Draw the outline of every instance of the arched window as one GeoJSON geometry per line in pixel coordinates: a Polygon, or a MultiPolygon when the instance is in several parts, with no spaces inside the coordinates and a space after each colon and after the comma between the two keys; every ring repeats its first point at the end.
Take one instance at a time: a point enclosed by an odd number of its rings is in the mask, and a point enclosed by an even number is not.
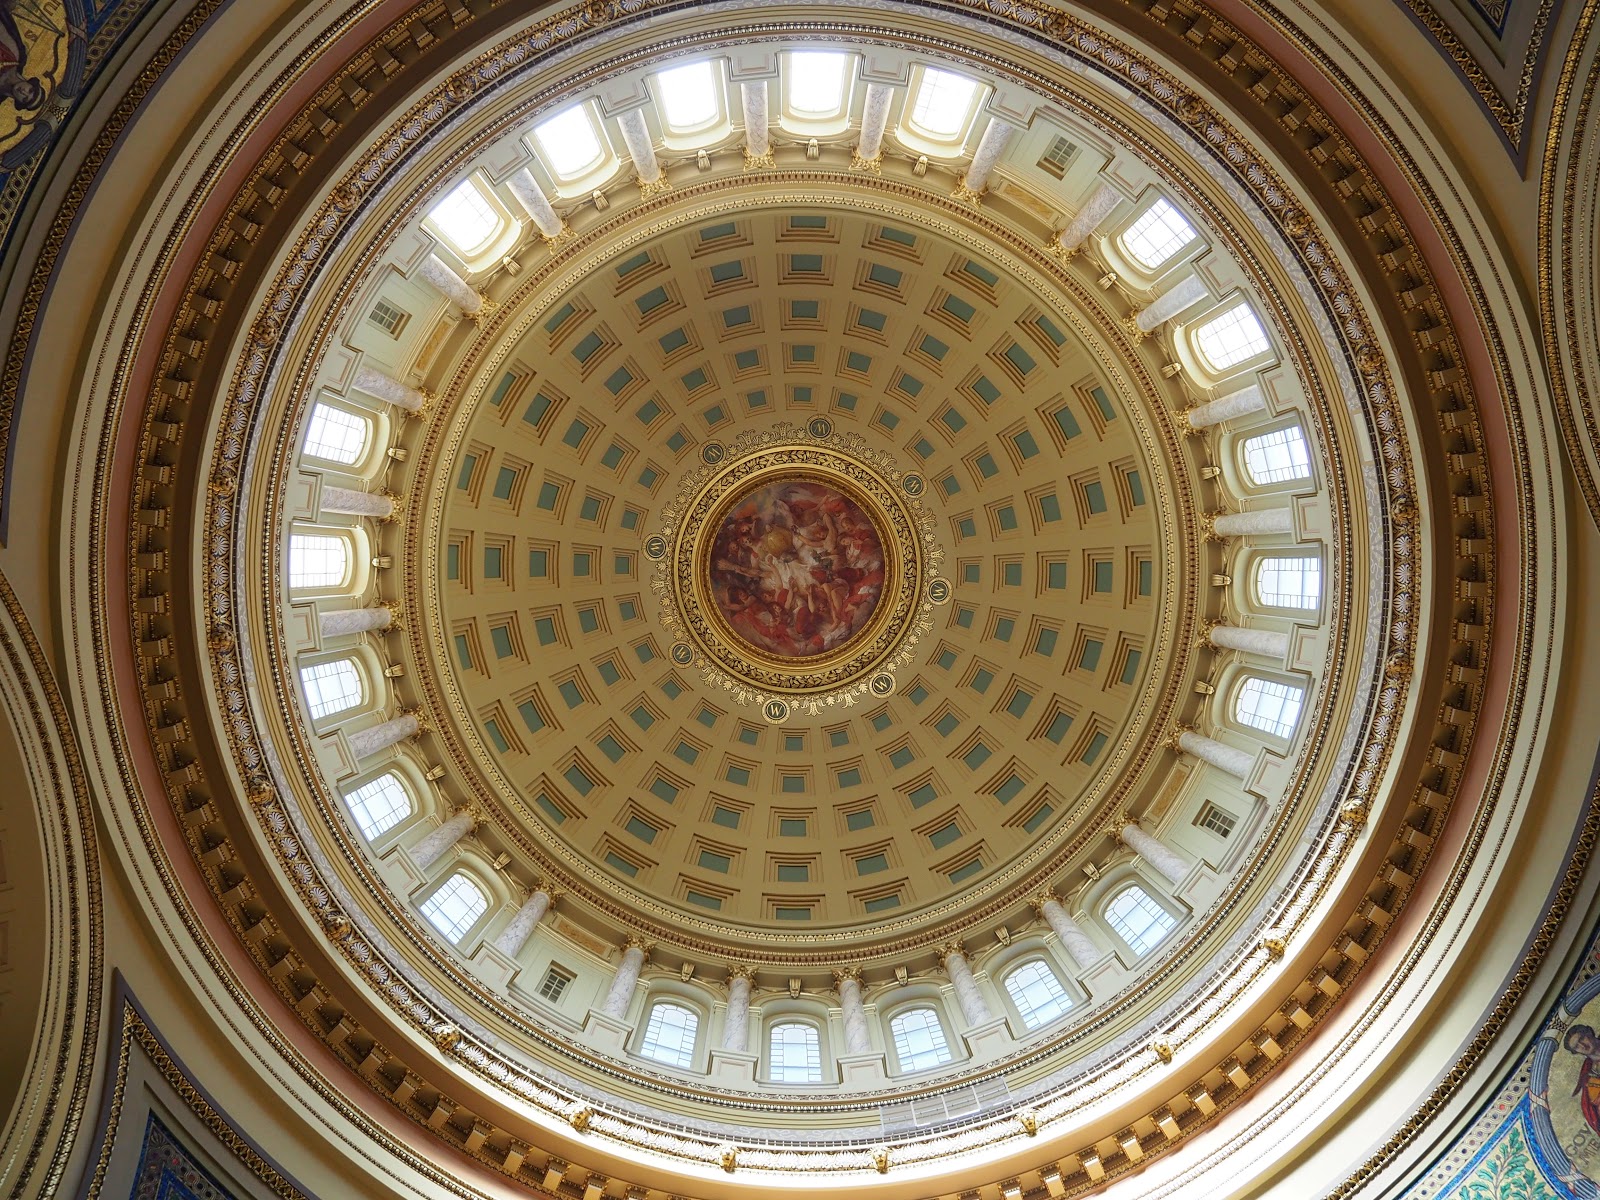
{"type": "Polygon", "coordinates": [[[346,538],[336,535],[310,534],[293,534],[289,540],[288,569],[290,589],[343,587],[349,579],[350,563],[349,543],[346,538]]]}
{"type": "Polygon", "coordinates": [[[693,131],[709,124],[719,115],[718,93],[711,61],[701,61],[669,69],[656,76],[664,124],[678,131],[693,131]]]}
{"type": "Polygon", "coordinates": [[[949,140],[960,134],[967,122],[978,86],[977,82],[963,75],[930,67],[924,69],[912,105],[910,122],[920,133],[938,140],[949,140]]]}
{"type": "Polygon", "coordinates": [[[1279,737],[1290,737],[1297,723],[1303,703],[1304,692],[1302,688],[1279,681],[1252,676],[1246,679],[1236,695],[1234,707],[1235,718],[1243,724],[1279,737]]]}
{"type": "Polygon", "coordinates": [[[1107,922],[1138,956],[1142,956],[1159,944],[1175,927],[1177,921],[1139,885],[1132,884],[1117,892],[1108,903],[1104,911],[1107,922]]]}
{"type": "Polygon", "coordinates": [[[1159,198],[1130,225],[1121,238],[1122,247],[1136,263],[1148,271],[1153,271],[1181,252],[1196,236],[1195,230],[1177,210],[1163,198],[1159,198]]]}
{"type": "Polygon", "coordinates": [[[1242,446],[1246,471],[1252,483],[1260,485],[1310,478],[1312,473],[1307,445],[1299,425],[1291,425],[1248,438],[1242,446]]]}
{"type": "Polygon", "coordinates": [[[788,53],[784,81],[788,108],[797,116],[810,120],[835,116],[843,106],[845,85],[845,72],[848,56],[842,52],[803,51],[788,53]]]}
{"type": "Polygon", "coordinates": [[[895,1046],[897,1059],[903,1071],[911,1072],[938,1066],[951,1061],[952,1056],[937,1014],[931,1007],[917,1007],[904,1010],[894,1016],[890,1022],[891,1035],[895,1046]]]}
{"type": "Polygon", "coordinates": [[[487,909],[489,900],[482,889],[464,874],[458,873],[451,876],[421,903],[420,912],[451,944],[458,944],[487,909]]]}
{"type": "Polygon", "coordinates": [[[769,1035],[769,1072],[771,1081],[787,1083],[822,1083],[819,1036],[816,1027],[804,1022],[785,1022],[772,1026],[769,1035]]]}
{"type": "Polygon", "coordinates": [[[1073,1004],[1053,971],[1041,959],[1033,959],[1010,971],[1004,978],[1004,985],[1026,1027],[1032,1029],[1048,1024],[1069,1010],[1073,1004]]]}
{"type": "Polygon", "coordinates": [[[1255,584],[1258,601],[1265,606],[1301,609],[1315,609],[1320,602],[1320,558],[1313,556],[1268,556],[1258,559],[1255,574],[1255,584]]]}
{"type": "Polygon", "coordinates": [[[354,464],[362,457],[370,434],[370,422],[359,415],[331,405],[319,403],[313,407],[303,447],[305,455],[344,465],[354,464]]]}
{"type": "Polygon", "coordinates": [[[555,175],[572,179],[597,166],[603,157],[604,152],[592,120],[584,105],[577,104],[535,126],[534,133],[547,164],[555,175]]]}
{"type": "Polygon", "coordinates": [[[692,1065],[699,1018],[697,1013],[684,1005],[662,1000],[652,1007],[639,1052],[643,1056],[664,1064],[686,1069],[692,1065]]]}
{"type": "Polygon", "coordinates": [[[352,817],[366,839],[371,841],[398,824],[411,814],[413,806],[410,794],[394,773],[385,773],[346,794],[344,798],[352,817]]]}
{"type": "Polygon", "coordinates": [[[469,255],[483,248],[501,228],[502,220],[476,183],[468,178],[447,194],[429,212],[429,220],[458,251],[469,255]]]}
{"type": "Polygon", "coordinates": [[[351,659],[338,659],[314,664],[301,668],[300,675],[308,708],[313,719],[319,719],[357,706],[362,702],[364,691],[360,674],[351,659]]]}
{"type": "Polygon", "coordinates": [[[1221,313],[1210,318],[1195,330],[1194,339],[1197,350],[1212,371],[1222,371],[1254,358],[1270,349],[1270,343],[1258,318],[1249,304],[1241,300],[1221,313]]]}

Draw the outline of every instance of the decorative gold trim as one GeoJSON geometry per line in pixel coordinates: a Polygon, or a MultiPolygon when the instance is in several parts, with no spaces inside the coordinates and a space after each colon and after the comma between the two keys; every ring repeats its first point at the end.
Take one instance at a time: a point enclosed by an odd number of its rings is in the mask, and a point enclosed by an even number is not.
{"type": "Polygon", "coordinates": [[[775,698],[813,713],[870,694],[865,676],[909,662],[919,638],[930,629],[927,577],[942,562],[943,550],[933,539],[933,517],[919,501],[904,494],[899,468],[857,435],[835,433],[826,420],[811,431],[784,421],[768,430],[744,432],[722,458],[682,479],[676,497],[662,508],[661,535],[672,547],[658,563],[651,583],[668,633],[688,640],[672,649],[674,662],[698,665],[709,681],[742,703],[761,708],[775,698]],[[727,624],[709,591],[710,551],[724,514],[755,487],[792,479],[823,482],[860,503],[878,529],[886,568],[883,592],[867,624],[844,645],[810,659],[789,661],[747,644],[727,624]]]}

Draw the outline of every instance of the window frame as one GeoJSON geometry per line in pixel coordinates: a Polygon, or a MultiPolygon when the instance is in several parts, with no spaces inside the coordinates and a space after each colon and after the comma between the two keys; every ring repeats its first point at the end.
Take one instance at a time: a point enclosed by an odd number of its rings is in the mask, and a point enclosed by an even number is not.
{"type": "Polygon", "coordinates": [[[648,999],[640,1021],[634,1051],[636,1056],[657,1065],[684,1071],[695,1071],[699,1069],[702,1045],[707,1024],[705,1012],[686,997],[674,992],[654,995],[648,999]],[[665,1008],[673,1008],[686,1013],[694,1020],[689,1032],[690,1042],[683,1061],[664,1058],[649,1052],[651,1029],[656,1013],[665,1008]]]}
{"type": "Polygon", "coordinates": [[[1241,483],[1251,492],[1295,490],[1315,486],[1316,472],[1311,456],[1311,443],[1304,426],[1297,415],[1285,420],[1236,431],[1234,435],[1234,456],[1241,483]],[[1251,443],[1293,432],[1304,451],[1305,474],[1288,476],[1276,479],[1257,479],[1250,465],[1250,449],[1251,443]]]}
{"type": "MultiPolygon", "coordinates": [[[[1251,554],[1246,566],[1247,596],[1251,603],[1250,607],[1275,614],[1314,615],[1321,611],[1324,597],[1324,565],[1321,554],[1296,546],[1257,551],[1251,554]],[[1305,606],[1276,604],[1269,601],[1262,590],[1261,575],[1266,564],[1275,561],[1310,563],[1314,565],[1318,581],[1313,603],[1305,606]]],[[[1303,565],[1300,572],[1303,581],[1306,572],[1303,565]]],[[[1305,595],[1303,584],[1301,594],[1305,595]]]]}
{"type": "Polygon", "coordinates": [[[375,697],[371,682],[358,655],[347,653],[320,656],[296,663],[296,674],[302,700],[309,718],[317,726],[336,724],[371,707],[375,697]],[[359,690],[356,699],[350,704],[318,712],[319,703],[314,703],[307,689],[306,673],[347,664],[353,674],[359,690]]]}
{"type": "Polygon", "coordinates": [[[1066,1016],[1078,1005],[1078,1001],[1064,983],[1055,967],[1043,953],[1033,953],[1022,956],[1019,960],[1007,964],[1003,972],[999,973],[999,983],[1011,1006],[1021,1021],[1025,1030],[1030,1033],[1045,1028],[1066,1016]],[[1064,1006],[1047,1018],[1033,1023],[1029,1018],[1029,1011],[1025,1011],[1017,993],[1012,989],[1011,980],[1020,973],[1033,967],[1039,967],[1053,984],[1064,1006]]]}
{"type": "Polygon", "coordinates": [[[378,421],[374,415],[326,397],[314,400],[307,415],[305,428],[300,437],[300,454],[303,461],[322,469],[328,469],[362,477],[364,468],[370,460],[379,437],[378,421]],[[362,424],[364,432],[361,444],[353,458],[343,459],[320,454],[309,448],[312,434],[318,423],[320,410],[362,424]]]}
{"type": "Polygon", "coordinates": [[[981,81],[956,69],[928,64],[919,64],[908,87],[901,121],[908,130],[927,141],[942,145],[963,144],[969,135],[984,88],[981,81]],[[936,92],[946,78],[967,85],[967,94],[954,125],[947,129],[926,125],[917,115],[926,94],[930,89],[936,92]]]}
{"type": "Polygon", "coordinates": [[[731,103],[723,58],[713,55],[706,57],[690,58],[672,64],[652,73],[647,81],[665,146],[676,150],[692,149],[718,141],[731,133],[732,123],[731,103]],[[669,120],[668,90],[662,78],[676,71],[686,70],[702,65],[710,71],[712,115],[697,123],[678,125],[669,120]]]}
{"type": "MultiPolygon", "coordinates": [[[[492,914],[494,906],[494,894],[472,872],[458,867],[453,870],[415,901],[418,914],[445,942],[462,951],[475,934],[492,914]],[[454,938],[428,914],[427,908],[445,889],[458,880],[475,891],[484,904],[464,926],[459,926],[459,931],[454,938]]],[[[457,922],[452,922],[452,928],[457,927],[457,922]]]]}
{"type": "Polygon", "coordinates": [[[893,128],[895,138],[909,150],[932,158],[949,159],[961,157],[972,139],[978,118],[993,90],[989,83],[978,77],[953,68],[932,63],[917,63],[913,67],[908,85],[903,96],[898,119],[893,128]],[[914,117],[919,95],[929,72],[969,79],[975,85],[965,113],[954,134],[945,135],[921,126],[914,117]]]}
{"type": "MultiPolygon", "coordinates": [[[[1228,691],[1227,713],[1230,724],[1236,729],[1255,737],[1270,739],[1276,743],[1286,745],[1292,742],[1299,731],[1309,692],[1306,683],[1270,673],[1253,670],[1239,672],[1228,691]],[[1257,682],[1265,688],[1288,688],[1298,693],[1293,702],[1295,706],[1293,718],[1285,731],[1280,731],[1281,720],[1272,720],[1270,726],[1252,724],[1240,711],[1240,705],[1247,690],[1257,682]]],[[[1284,696],[1281,701],[1287,702],[1288,698],[1284,696]]],[[[1284,705],[1280,703],[1280,713],[1284,705]]]]}
{"type": "Polygon", "coordinates": [[[1234,292],[1200,314],[1184,322],[1183,339],[1204,377],[1214,380],[1226,379],[1259,369],[1277,360],[1277,353],[1272,335],[1255,302],[1240,292],[1234,292]],[[1264,344],[1262,348],[1242,357],[1221,364],[1213,359],[1201,342],[1204,331],[1226,319],[1242,307],[1260,330],[1264,344]]]}
{"type": "MultiPolygon", "coordinates": [[[[1095,907],[1099,920],[1122,947],[1126,949],[1134,961],[1146,958],[1175,932],[1181,919],[1147,884],[1143,878],[1134,873],[1118,880],[1106,888],[1095,907]],[[1167,923],[1160,936],[1140,949],[1118,925],[1119,918],[1112,918],[1111,909],[1115,901],[1136,890],[1164,917],[1167,923]]],[[[1144,940],[1142,934],[1162,922],[1159,918],[1140,933],[1140,943],[1144,940]]]]}
{"type": "Polygon", "coordinates": [[[893,1056],[897,1074],[906,1075],[936,1070],[952,1065],[957,1059],[952,1031],[940,1004],[930,997],[917,997],[908,1000],[884,1015],[885,1043],[893,1056]],[[933,1026],[938,1032],[945,1056],[937,1062],[918,1066],[908,1065],[902,1052],[895,1024],[914,1012],[931,1012],[933,1026]]]}
{"type": "Polygon", "coordinates": [[[842,132],[851,126],[856,86],[855,64],[857,55],[846,49],[816,47],[799,50],[795,49],[785,50],[780,56],[778,81],[779,127],[788,132],[804,136],[826,136],[842,132]],[[830,111],[801,110],[792,103],[792,64],[797,57],[835,55],[842,59],[839,103],[830,111]]]}
{"type": "Polygon", "coordinates": [[[428,211],[425,224],[466,262],[479,258],[503,234],[508,217],[492,199],[490,194],[473,173],[466,176],[436,199],[428,211]],[[460,201],[478,210],[478,215],[492,222],[487,232],[471,245],[462,244],[450,230],[447,221],[437,217],[438,210],[468,192],[476,202],[460,201]]]}
{"type": "Polygon", "coordinates": [[[389,840],[417,816],[420,811],[416,791],[407,781],[400,771],[392,767],[377,772],[340,793],[345,809],[357,831],[371,848],[382,842],[389,840]],[[403,813],[385,825],[371,832],[358,814],[351,798],[364,789],[374,786],[387,779],[392,779],[406,802],[407,807],[403,813]]]}
{"type": "Polygon", "coordinates": [[[1154,190],[1124,223],[1114,238],[1115,248],[1136,275],[1147,281],[1158,279],[1193,256],[1206,242],[1200,229],[1169,196],[1154,190]],[[1128,242],[1128,237],[1139,224],[1148,219],[1157,207],[1164,205],[1170,209],[1190,231],[1190,237],[1153,264],[1147,263],[1128,242]]]}
{"type": "MultiPolygon", "coordinates": [[[[347,531],[322,527],[296,526],[291,527],[285,550],[285,578],[288,590],[293,597],[339,595],[354,592],[356,549],[353,538],[347,531]],[[324,572],[318,572],[313,582],[296,582],[295,563],[297,543],[311,543],[321,541],[343,547],[343,571],[336,581],[323,579],[324,572]]],[[[324,548],[303,544],[301,548],[307,553],[323,552],[324,548]]]]}
{"type": "MultiPolygon", "coordinates": [[[[766,1082],[788,1086],[812,1086],[830,1083],[824,1060],[824,1040],[818,1020],[791,1012],[783,1012],[770,1017],[765,1023],[763,1034],[763,1077],[766,1082]],[[777,1031],[786,1028],[806,1029],[810,1035],[810,1050],[815,1058],[814,1077],[806,1079],[781,1078],[777,1076],[773,1039],[777,1031]]],[[[808,1062],[807,1069],[813,1069],[808,1062]]]]}
{"type": "Polygon", "coordinates": [[[602,120],[598,116],[591,99],[578,99],[543,115],[529,126],[523,140],[542,171],[549,177],[557,197],[568,198],[589,193],[617,172],[621,161],[602,120]],[[591,134],[600,149],[598,157],[569,173],[558,170],[544,137],[539,132],[541,127],[572,112],[580,112],[587,122],[591,134]]]}

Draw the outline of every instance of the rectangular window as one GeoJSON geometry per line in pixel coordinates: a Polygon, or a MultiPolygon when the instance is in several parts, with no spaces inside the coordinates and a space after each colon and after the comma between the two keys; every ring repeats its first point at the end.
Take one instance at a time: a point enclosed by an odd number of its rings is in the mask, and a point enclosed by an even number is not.
{"type": "Polygon", "coordinates": [[[538,989],[539,997],[552,1003],[559,1003],[569,986],[575,978],[575,974],[561,967],[552,965],[548,969],[538,989]]]}
{"type": "Polygon", "coordinates": [[[1232,814],[1208,801],[1203,806],[1194,823],[1198,827],[1209,831],[1222,838],[1230,837],[1236,826],[1236,820],[1232,814]]]}
{"type": "Polygon", "coordinates": [[[1067,166],[1076,151],[1076,146],[1065,137],[1056,136],[1038,162],[1038,168],[1058,179],[1063,178],[1067,166]]]}
{"type": "Polygon", "coordinates": [[[381,298],[375,304],[368,317],[369,321],[389,335],[397,338],[409,315],[381,298]]]}

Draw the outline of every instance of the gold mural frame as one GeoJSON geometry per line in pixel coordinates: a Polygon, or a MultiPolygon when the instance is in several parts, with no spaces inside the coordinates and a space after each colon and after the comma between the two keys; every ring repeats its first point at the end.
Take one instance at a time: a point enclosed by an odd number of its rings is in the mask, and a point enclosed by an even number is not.
{"type": "MultiPolygon", "coordinates": [[[[682,480],[676,497],[663,507],[660,540],[664,545],[652,583],[665,628],[686,639],[673,647],[674,662],[698,667],[709,681],[743,703],[771,708],[769,720],[782,720],[792,701],[812,712],[867,695],[883,697],[893,690],[893,682],[863,678],[875,672],[890,672],[911,659],[920,636],[931,628],[933,571],[944,558],[936,542],[932,516],[921,502],[922,476],[901,471],[859,437],[836,434],[827,418],[814,418],[804,430],[788,424],[743,435],[729,448],[710,442],[703,452],[708,464],[682,480]],[[757,486],[789,480],[817,481],[836,488],[860,504],[877,528],[884,552],[886,579],[880,600],[865,625],[843,645],[800,664],[750,645],[729,627],[710,591],[710,554],[724,515],[757,486]]],[[[647,556],[656,539],[646,539],[647,556]]]]}

